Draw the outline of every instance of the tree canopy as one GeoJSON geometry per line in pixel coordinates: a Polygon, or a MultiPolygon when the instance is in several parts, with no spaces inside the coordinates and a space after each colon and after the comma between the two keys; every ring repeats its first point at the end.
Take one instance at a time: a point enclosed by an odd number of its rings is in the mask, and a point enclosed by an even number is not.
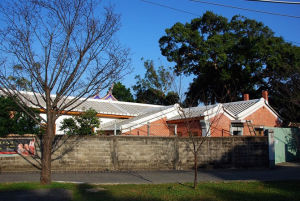
{"type": "Polygon", "coordinates": [[[274,71],[280,72],[280,70],[287,71],[288,68],[294,68],[296,62],[300,62],[295,50],[299,48],[287,43],[280,37],[275,37],[273,32],[266,26],[263,23],[240,16],[235,16],[229,21],[224,17],[216,15],[211,12],[206,12],[201,18],[197,18],[186,24],[177,23],[171,28],[166,30],[166,35],[160,39],[160,45],[162,53],[169,61],[176,62],[175,69],[176,73],[193,74],[197,76],[193,81],[189,88],[188,97],[192,97],[202,102],[209,103],[217,102],[226,96],[226,101],[237,100],[244,93],[248,93],[255,96],[258,88],[268,87],[273,75],[274,71]],[[192,93],[198,91],[200,93],[192,93]]]}
{"type": "Polygon", "coordinates": [[[19,107],[11,98],[0,96],[0,136],[3,137],[7,135],[8,134],[38,134],[39,132],[39,124],[38,124],[19,107]]]}
{"type": "Polygon", "coordinates": [[[89,135],[96,134],[95,128],[98,128],[100,125],[100,121],[98,117],[97,119],[97,112],[93,109],[91,108],[89,109],[77,116],[70,118],[63,119],[60,129],[60,130],[65,131],[66,134],[71,135],[89,135]]]}
{"type": "Polygon", "coordinates": [[[130,88],[126,88],[121,82],[117,82],[116,84],[115,82],[112,92],[113,96],[119,101],[132,102],[134,102],[134,99],[132,94],[131,93],[130,88]]]}
{"type": "Polygon", "coordinates": [[[133,88],[135,92],[136,98],[136,102],[143,103],[153,104],[166,105],[171,105],[176,103],[179,101],[179,97],[177,93],[171,90],[171,86],[174,80],[171,69],[165,68],[164,66],[160,66],[156,71],[153,60],[145,60],[144,65],[146,72],[144,78],[141,78],[138,74],[135,78],[137,81],[133,88]]]}
{"type": "Polygon", "coordinates": [[[275,96],[275,85],[289,83],[292,75],[291,72],[299,72],[300,54],[299,47],[295,46],[290,43],[286,42],[280,37],[276,37],[273,31],[262,23],[242,16],[235,16],[230,20],[224,17],[215,14],[211,12],[206,12],[202,17],[194,19],[188,24],[177,23],[170,28],[166,30],[166,34],[160,38],[159,42],[162,54],[167,57],[168,61],[175,62],[175,70],[177,74],[193,75],[197,76],[190,85],[187,93],[186,101],[193,105],[197,105],[201,102],[208,104],[212,103],[234,101],[240,100],[244,93],[249,93],[251,98],[260,98],[262,90],[270,90],[270,97],[275,96]]]}

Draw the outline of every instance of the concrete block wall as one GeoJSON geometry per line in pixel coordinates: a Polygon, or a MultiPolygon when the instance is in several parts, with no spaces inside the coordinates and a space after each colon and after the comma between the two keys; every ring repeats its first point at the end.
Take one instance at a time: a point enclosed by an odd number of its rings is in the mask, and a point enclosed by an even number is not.
{"type": "MultiPolygon", "coordinates": [[[[153,137],[131,136],[84,136],[71,138],[53,155],[52,171],[93,171],[136,170],[184,170],[193,168],[193,161],[192,143],[191,139],[186,138],[168,137],[153,137]],[[66,153],[61,158],[62,153],[66,153]]],[[[252,167],[268,167],[268,141],[267,137],[212,137],[210,138],[199,138],[196,142],[199,146],[198,161],[199,167],[216,167],[220,168],[241,167],[245,168],[252,167]]],[[[4,156],[0,156],[0,172],[37,171],[28,161],[36,165],[39,165],[31,156],[23,157],[18,155],[4,156]]]]}

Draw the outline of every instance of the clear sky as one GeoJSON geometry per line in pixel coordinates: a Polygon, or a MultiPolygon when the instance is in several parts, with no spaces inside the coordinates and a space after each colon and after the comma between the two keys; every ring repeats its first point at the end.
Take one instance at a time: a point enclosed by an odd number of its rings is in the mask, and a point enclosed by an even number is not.
{"type": "MultiPolygon", "coordinates": [[[[182,12],[145,2],[141,0],[105,0],[105,3],[110,3],[115,6],[115,11],[121,15],[121,22],[122,26],[118,34],[119,41],[131,50],[132,66],[133,72],[120,81],[128,87],[130,87],[135,84],[135,75],[139,74],[143,76],[145,72],[141,58],[150,59],[154,60],[155,66],[163,65],[172,67],[173,63],[168,63],[166,59],[161,55],[158,41],[165,33],[165,29],[169,28],[177,22],[185,23],[198,16],[202,16],[208,10],[228,18],[229,19],[233,16],[239,14],[249,18],[261,21],[275,32],[276,36],[282,36],[286,41],[293,42],[294,45],[300,46],[300,4],[291,4],[265,3],[242,0],[205,0],[208,2],[230,5],[232,6],[264,11],[289,15],[298,16],[298,18],[285,17],[229,8],[201,3],[188,0],[146,0],[148,1],[189,12],[194,14],[182,12]]],[[[186,90],[192,78],[190,77],[183,80],[183,90],[186,90]]],[[[285,0],[287,1],[300,2],[300,0],[285,0]]]]}

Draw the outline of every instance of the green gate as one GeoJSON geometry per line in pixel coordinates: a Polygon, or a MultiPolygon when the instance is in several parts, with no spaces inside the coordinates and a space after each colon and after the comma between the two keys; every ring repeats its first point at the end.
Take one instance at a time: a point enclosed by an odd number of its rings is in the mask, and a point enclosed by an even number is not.
{"type": "Polygon", "coordinates": [[[269,127],[264,129],[269,129],[274,131],[274,139],[275,159],[275,164],[285,162],[293,161],[297,160],[297,157],[299,160],[300,130],[300,129],[296,128],[284,128],[269,127]]]}

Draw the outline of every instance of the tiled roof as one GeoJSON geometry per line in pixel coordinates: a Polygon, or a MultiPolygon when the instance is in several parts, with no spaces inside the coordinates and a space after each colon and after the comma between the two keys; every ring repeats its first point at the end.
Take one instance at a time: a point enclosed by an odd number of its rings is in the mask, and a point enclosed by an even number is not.
{"type": "MultiPolygon", "coordinates": [[[[92,99],[88,99],[75,109],[74,111],[83,111],[87,109],[92,108],[98,112],[96,113],[105,114],[122,115],[133,116],[137,116],[145,113],[152,109],[165,107],[164,106],[158,105],[147,104],[135,103],[118,101],[104,100],[95,99],[91,98],[92,99]]],[[[30,100],[35,103],[37,102],[35,96],[31,93],[26,92],[26,97],[30,100]]],[[[45,103],[41,96],[37,96],[38,102],[43,106],[45,106],[45,103]]],[[[78,103],[85,100],[85,98],[83,98],[78,100],[78,103]]],[[[70,97],[66,102],[72,98],[74,97],[70,97]]],[[[30,103],[29,106],[33,106],[30,103]]],[[[54,95],[50,97],[55,97],[54,95]]]]}
{"type": "Polygon", "coordinates": [[[128,125],[133,124],[131,125],[135,125],[137,124],[133,123],[139,120],[149,116],[163,111],[170,108],[174,107],[173,105],[171,106],[167,106],[156,108],[152,108],[147,110],[145,113],[135,117],[128,119],[120,121],[112,121],[105,124],[102,124],[101,127],[102,130],[113,130],[116,124],[117,129],[121,129],[119,128],[124,125],[128,125]]]}
{"type": "MultiPolygon", "coordinates": [[[[107,114],[129,116],[136,116],[133,118],[121,121],[117,121],[119,126],[132,123],[133,122],[153,114],[154,114],[175,106],[166,106],[146,104],[124,102],[120,101],[102,100],[96,99],[88,99],[75,109],[74,111],[83,111],[87,109],[92,108],[96,110],[100,114],[107,114]]],[[[184,115],[178,115],[167,120],[173,120],[185,118],[190,118],[204,116],[206,112],[214,110],[215,106],[220,106],[232,116],[235,118],[239,118],[240,115],[244,115],[259,106],[265,102],[263,98],[259,99],[244,101],[232,102],[213,105],[204,106],[188,108],[184,108],[184,115]]],[[[22,92],[27,98],[33,102],[37,102],[37,99],[43,107],[45,103],[39,94],[36,98],[33,93],[27,92],[22,92]]],[[[113,126],[105,123],[104,127],[108,127],[113,126]]],[[[69,101],[73,97],[69,97],[65,102],[69,101]]],[[[85,100],[84,98],[78,100],[78,102],[85,100]]],[[[52,99],[56,98],[53,94],[52,99]]],[[[267,105],[277,114],[268,104],[267,105]]]]}
{"type": "Polygon", "coordinates": [[[137,116],[146,112],[150,109],[157,108],[161,108],[162,106],[153,105],[147,104],[132,103],[117,101],[97,100],[88,100],[78,107],[77,110],[82,111],[85,109],[91,108],[95,109],[98,113],[105,114],[106,114],[126,115],[131,116],[137,116]]]}
{"type": "Polygon", "coordinates": [[[223,103],[224,109],[228,111],[232,114],[236,116],[237,115],[253,106],[261,100],[259,99],[254,99],[252,100],[245,101],[231,102],[227,103],[223,103]]]}
{"type": "Polygon", "coordinates": [[[233,116],[236,117],[243,112],[247,110],[252,107],[259,102],[263,100],[261,99],[255,99],[253,100],[243,101],[224,103],[222,103],[214,105],[202,106],[198,107],[186,108],[184,110],[184,115],[178,115],[172,118],[168,119],[169,120],[176,120],[186,118],[191,118],[203,116],[207,115],[204,113],[207,112],[211,109],[216,108],[214,107],[220,106],[220,110],[222,108],[233,116]]]}
{"type": "Polygon", "coordinates": [[[181,116],[179,113],[178,115],[172,118],[168,119],[169,120],[175,120],[187,118],[191,118],[203,116],[205,112],[212,108],[216,107],[216,105],[210,105],[206,106],[194,107],[188,108],[184,108],[181,116]]]}

